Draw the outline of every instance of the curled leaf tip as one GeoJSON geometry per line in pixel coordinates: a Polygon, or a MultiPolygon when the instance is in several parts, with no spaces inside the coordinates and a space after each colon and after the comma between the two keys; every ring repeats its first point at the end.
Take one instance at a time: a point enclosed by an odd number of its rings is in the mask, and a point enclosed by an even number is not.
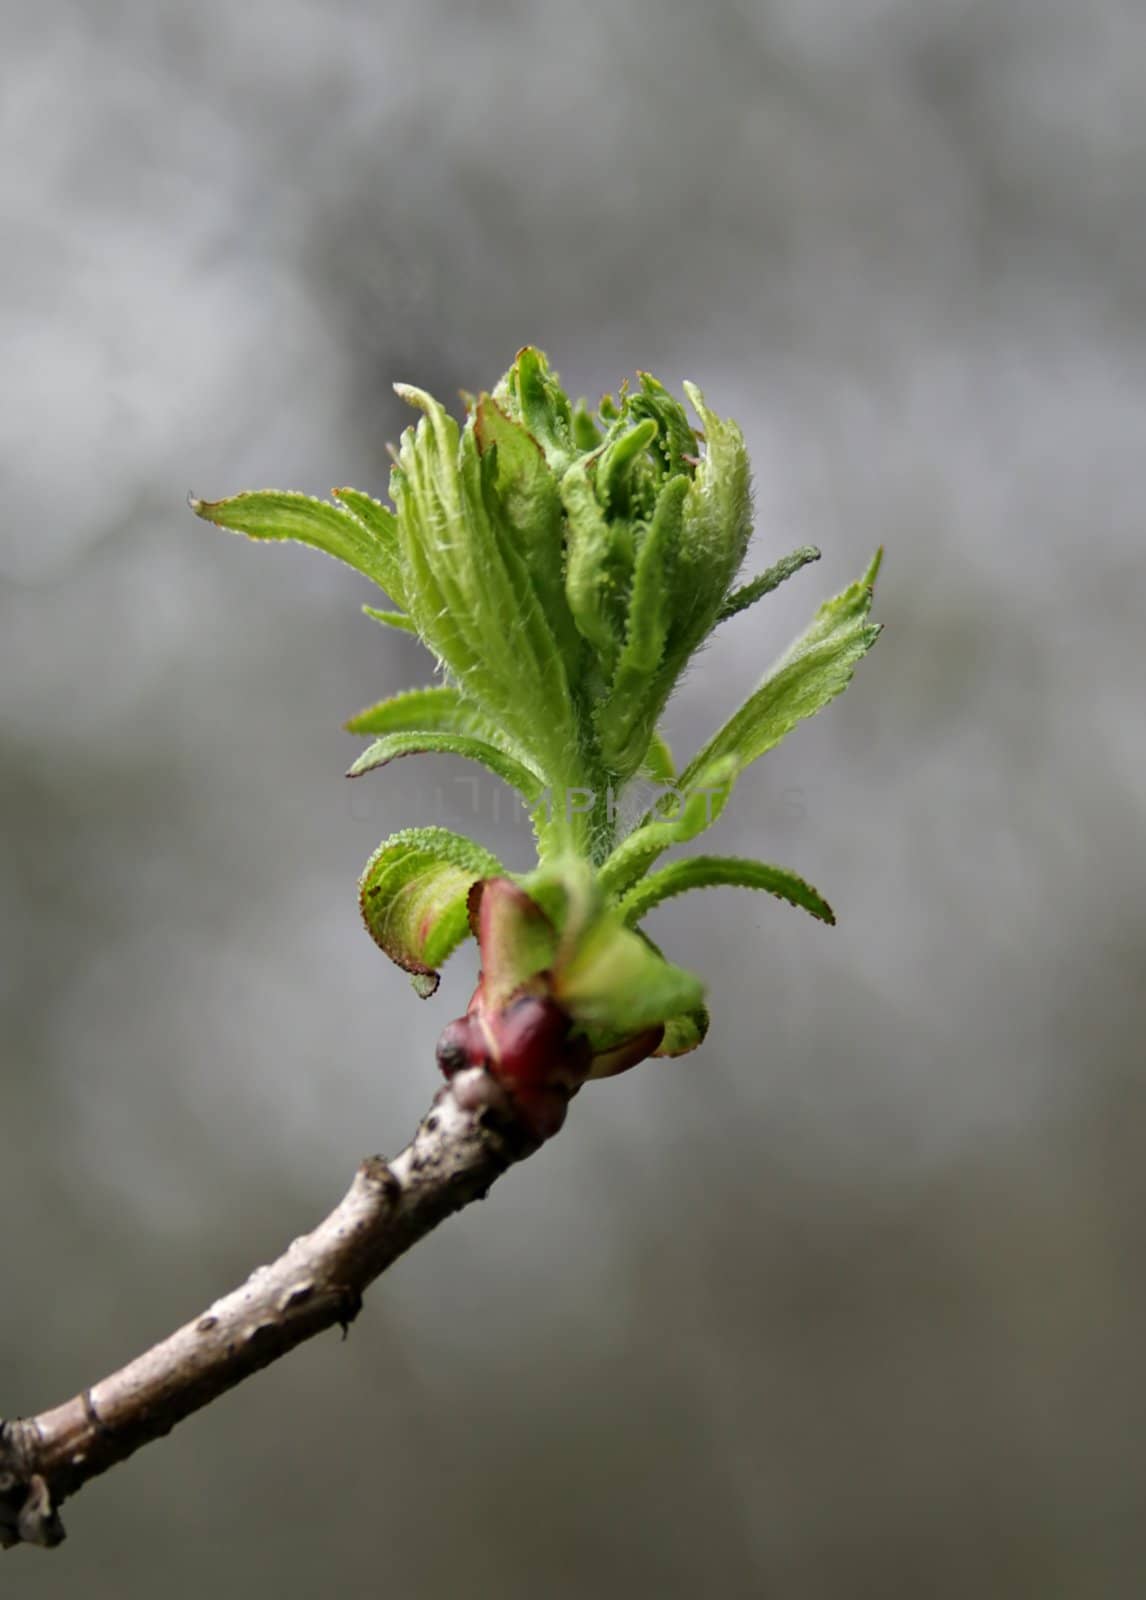
{"type": "Polygon", "coordinates": [[[427,412],[436,408],[438,403],[425,391],[418,387],[404,383],[398,382],[393,384],[393,392],[401,399],[415,408],[427,412]]]}
{"type": "Polygon", "coordinates": [[[684,379],[682,386],[684,391],[696,412],[706,423],[710,414],[702,390],[694,383],[684,379]]]}

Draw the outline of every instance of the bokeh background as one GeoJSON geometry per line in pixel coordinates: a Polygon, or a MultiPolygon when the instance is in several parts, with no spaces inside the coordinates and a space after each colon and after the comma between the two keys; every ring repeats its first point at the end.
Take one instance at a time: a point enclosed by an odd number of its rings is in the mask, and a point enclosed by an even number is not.
{"type": "Polygon", "coordinates": [[[547,349],[571,389],[594,397],[638,367],[697,382],[745,427],[757,474],[756,567],[809,540],[825,557],[714,642],[668,718],[682,753],[736,704],[815,606],[888,546],[876,611],[887,631],[846,696],[743,779],[714,845],[790,863],[829,894],[841,923],[829,931],[769,898],[718,890],[658,913],[657,936],[710,979],[716,1022],[702,1055],[640,1070],[581,1097],[564,1135],[386,1277],[344,1346],[328,1335],[83,1492],[62,1551],[7,1555],[3,1581],[35,1597],[443,1596],[1134,1597],[1146,1591],[1146,1163],[1142,468],[1146,450],[1146,13],[1132,0],[752,0],[368,4],[363,0],[31,0],[4,13],[0,361],[0,908],[2,1036],[0,1413],[27,1413],[67,1396],[195,1312],[329,1208],[363,1153],[400,1147],[434,1088],[433,1039],[464,1003],[474,960],[460,954],[436,1000],[423,1005],[360,930],[353,884],[364,858],[392,827],[436,819],[474,832],[524,866],[529,833],[488,783],[472,798],[461,767],[429,757],[348,786],[346,714],[426,676],[425,656],[357,615],[370,587],[312,552],[260,549],[194,522],[183,500],[256,486],[384,488],[399,378],[448,394],[491,385],[525,341],[547,349]]]}

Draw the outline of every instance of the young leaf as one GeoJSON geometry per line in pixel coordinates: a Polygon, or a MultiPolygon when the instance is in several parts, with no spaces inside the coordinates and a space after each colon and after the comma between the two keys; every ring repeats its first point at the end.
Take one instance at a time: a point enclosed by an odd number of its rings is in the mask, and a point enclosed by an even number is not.
{"type": "Polygon", "coordinates": [[[639,481],[641,460],[659,433],[657,423],[651,416],[618,432],[601,452],[596,474],[596,493],[601,504],[614,517],[627,514],[632,508],[634,482],[639,481]]]}
{"type": "Polygon", "coordinates": [[[709,767],[714,760],[731,756],[738,772],[776,745],[800,721],[816,713],[846,688],[858,662],[877,639],[881,627],[868,623],[873,586],[883,552],[878,552],[864,576],[821,607],[809,629],[795,642],[740,709],[691,761],[679,780],[686,789],[694,775],[709,767]]]}
{"type": "MultiPolygon", "coordinates": [[[[710,1016],[707,1006],[702,1002],[665,1020],[662,1038],[652,1053],[657,1058],[678,1057],[692,1052],[702,1044],[707,1034],[710,1022],[710,1016]]],[[[651,950],[663,959],[663,953],[644,930],[640,929],[638,933],[651,950]]]]}
{"type": "Polygon", "coordinates": [[[720,886],[733,886],[765,890],[831,925],[835,923],[834,913],[817,891],[794,873],[766,863],[737,858],[701,855],[676,861],[640,880],[620,901],[619,912],[627,925],[635,925],[656,905],[669,898],[693,889],[720,886]]]}
{"type": "Polygon", "coordinates": [[[437,988],[439,967],[468,934],[467,898],[474,883],[485,876],[497,876],[504,871],[498,859],[474,842],[440,827],[406,829],[385,841],[368,861],[360,880],[359,895],[363,918],[373,939],[393,961],[415,977],[417,991],[425,997],[437,988]]]}
{"type": "Polygon", "coordinates": [[[625,638],[607,700],[599,707],[596,718],[603,757],[612,771],[623,777],[631,775],[648,748],[652,730],[663,706],[664,695],[656,692],[656,674],[665,648],[671,617],[671,581],[688,479],[682,475],[668,481],[659,494],[655,512],[636,557],[625,638]]]}
{"type": "Polygon", "coordinates": [[[389,627],[415,635],[417,634],[417,628],[412,618],[402,612],[385,611],[365,604],[362,608],[364,614],[383,625],[389,627]]]}
{"type": "Polygon", "coordinates": [[[456,688],[444,685],[409,690],[388,698],[355,714],[344,726],[348,732],[380,736],[388,733],[420,730],[465,733],[476,731],[468,720],[473,712],[456,688]]]}
{"type": "Polygon", "coordinates": [[[566,596],[578,630],[597,653],[606,672],[612,672],[621,643],[622,629],[610,566],[614,551],[614,538],[589,476],[588,458],[583,458],[570,467],[561,482],[561,494],[567,517],[566,596]]]}
{"type": "Polygon", "coordinates": [[[577,757],[576,727],[564,662],[520,552],[494,520],[499,516],[492,479],[497,459],[481,456],[472,415],[462,432],[441,405],[423,391],[399,384],[398,393],[425,413],[416,428],[403,434],[398,466],[391,478],[403,553],[409,572],[408,599],[421,635],[450,669],[452,677],[497,725],[510,732],[552,781],[561,781],[577,757]]]}
{"type": "Polygon", "coordinates": [[[717,620],[724,621],[755,603],[759,599],[771,592],[806,565],[820,559],[822,553],[814,546],[804,546],[790,553],[748,583],[732,591],[721,606],[717,620]]]}
{"type": "Polygon", "coordinates": [[[387,579],[384,587],[399,606],[406,608],[405,590],[401,564],[399,537],[395,513],[372,496],[347,487],[332,490],[332,497],[343,504],[368,530],[374,537],[379,560],[383,564],[387,579]]]}
{"type": "Polygon", "coordinates": [[[410,609],[420,638],[449,669],[457,681],[480,664],[463,624],[464,613],[457,610],[458,595],[449,588],[448,572],[440,573],[433,558],[433,531],[442,525],[440,512],[427,487],[423,450],[418,449],[417,430],[408,427],[402,434],[401,449],[391,473],[390,492],[396,506],[400,557],[410,598],[410,609]]]}
{"type": "Polygon", "coordinates": [[[365,750],[348,771],[348,776],[357,777],[388,764],[395,759],[414,754],[429,753],[451,754],[478,762],[519,792],[530,805],[536,804],[542,797],[544,786],[537,774],[500,749],[476,737],[440,731],[412,730],[385,734],[365,750]]]}
{"type": "Polygon", "coordinates": [[[348,510],[296,492],[268,491],[248,491],[220,501],[206,502],[191,497],[188,503],[197,516],[216,525],[261,540],[293,540],[321,550],[369,578],[397,599],[391,584],[395,581],[392,549],[348,510]]]}
{"type": "Polygon", "coordinates": [[[611,915],[597,920],[579,942],[568,963],[558,970],[554,995],[583,1028],[601,1027],[634,1034],[701,1004],[704,986],[696,976],[663,960],[639,935],[625,928],[611,915]]]}
{"type": "Polygon", "coordinates": [[[743,560],[751,533],[750,467],[742,434],[735,422],[721,419],[706,406],[702,393],[694,385],[685,384],[686,393],[703,421],[706,452],[691,484],[684,511],[680,561],[676,580],[677,618],[670,654],[679,668],[715,624],[720,605],[743,560]]]}
{"type": "Polygon", "coordinates": [[[565,959],[575,946],[582,933],[604,911],[604,900],[588,860],[572,855],[567,856],[536,868],[518,879],[519,885],[541,908],[559,933],[558,961],[565,959]]]}
{"type": "Polygon", "coordinates": [[[393,733],[418,732],[440,732],[475,736],[521,761],[522,756],[472,703],[466,700],[458,689],[451,685],[440,685],[406,691],[382,701],[357,713],[344,726],[351,733],[381,736],[393,733]]]}
{"type": "Polygon", "coordinates": [[[715,822],[727,804],[737,769],[734,758],[725,757],[698,773],[687,785],[682,777],[667,784],[662,803],[676,799],[677,810],[674,816],[663,818],[651,811],[614,850],[600,868],[599,878],[602,889],[611,897],[620,897],[645,874],[658,856],[675,844],[687,842],[703,832],[715,822]]]}
{"type": "Polygon", "coordinates": [[[665,1037],[666,1029],[665,1024],[657,1023],[637,1034],[632,1034],[615,1041],[611,1038],[603,1046],[594,1042],[592,1034],[589,1035],[592,1051],[589,1078],[595,1080],[618,1075],[653,1054],[657,1054],[665,1037]]]}
{"type": "Polygon", "coordinates": [[[584,453],[592,453],[602,444],[602,435],[584,401],[580,399],[574,408],[572,418],[572,432],[573,442],[577,449],[584,453]]]}
{"type": "Polygon", "coordinates": [[[519,419],[541,447],[552,470],[560,477],[575,452],[572,408],[544,354],[535,348],[527,346],[520,351],[513,366],[494,391],[494,397],[515,419],[519,419]]]}
{"type": "Polygon", "coordinates": [[[635,418],[650,417],[657,423],[658,435],[656,447],[662,459],[665,470],[672,477],[685,471],[697,448],[697,438],[690,425],[683,405],[646,371],[640,375],[641,391],[629,397],[628,404],[629,415],[635,418]]]}
{"type": "Polygon", "coordinates": [[[491,396],[483,395],[476,405],[474,433],[482,458],[496,451],[495,488],[500,515],[493,520],[514,548],[522,551],[532,584],[562,653],[570,664],[575,661],[580,643],[564,592],[563,565],[563,513],[558,483],[538,443],[521,423],[509,417],[491,396]]]}
{"type": "Polygon", "coordinates": [[[484,596],[485,620],[482,643],[487,660],[497,668],[499,690],[507,709],[496,720],[514,733],[521,746],[533,752],[549,775],[559,779],[576,766],[576,721],[570,690],[569,671],[574,669],[579,644],[562,593],[559,525],[547,535],[539,531],[533,550],[535,570],[530,567],[491,487],[496,462],[480,455],[473,418],[461,435],[460,470],[468,512],[468,531],[484,596]]]}
{"type": "Polygon", "coordinates": [[[658,732],[654,731],[640,769],[640,773],[658,783],[671,784],[675,777],[675,766],[670,748],[664,737],[658,732]]]}

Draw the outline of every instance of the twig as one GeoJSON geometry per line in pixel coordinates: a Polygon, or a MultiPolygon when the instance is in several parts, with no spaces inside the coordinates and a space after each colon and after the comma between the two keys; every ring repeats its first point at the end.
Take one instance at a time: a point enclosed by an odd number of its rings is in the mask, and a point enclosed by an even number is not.
{"type": "Polygon", "coordinates": [[[467,1070],[441,1091],[407,1148],[390,1163],[378,1156],[364,1160],[343,1200],[314,1231],[295,1240],[276,1261],[253,1272],[247,1282],[123,1368],[59,1406],[31,1418],[0,1422],[0,1548],[22,1543],[53,1547],[65,1537],[58,1507],[86,1483],[304,1341],[335,1325],[346,1328],[360,1310],[363,1291],[398,1257],[450,1215],[483,1195],[508,1166],[537,1149],[486,1072],[467,1070]]]}

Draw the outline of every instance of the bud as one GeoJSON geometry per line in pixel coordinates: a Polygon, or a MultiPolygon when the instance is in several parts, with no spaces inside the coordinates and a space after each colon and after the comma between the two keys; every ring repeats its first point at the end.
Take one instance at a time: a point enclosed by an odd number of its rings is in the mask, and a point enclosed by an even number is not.
{"type": "Polygon", "coordinates": [[[869,616],[880,552],[862,576],[825,604],[729,719],[678,769],[657,722],[691,658],[715,628],[755,604],[820,554],[804,545],[745,583],[736,583],[750,535],[750,474],[741,430],[709,409],[698,388],[683,385],[696,417],[648,373],[591,409],[571,402],[541,352],[525,347],[494,389],[469,398],[460,423],[422,389],[396,386],[422,416],[403,433],[391,477],[392,509],[357,489],[337,489],[330,502],[270,489],[192,505],[198,515],[256,539],[299,540],[345,562],[385,591],[394,610],[365,609],[381,622],[414,633],[435,655],[440,680],[369,706],[346,726],[375,740],[349,769],[353,778],[411,754],[439,752],[477,763],[520,794],[537,834],[537,866],[515,876],[483,845],[438,826],[406,828],[386,839],[368,862],[360,886],[361,913],[373,938],[426,998],[435,990],[440,966],[471,932],[480,944],[481,978],[467,1013],[444,1030],[436,1056],[457,1103],[509,1105],[539,1139],[559,1126],[569,1099],[587,1079],[613,1075],[648,1055],[679,1056],[697,1048],[709,1027],[700,979],[666,961],[641,926],[649,911],[685,891],[727,885],[763,890],[831,924],[835,914],[813,887],[788,869],[739,857],[693,854],[657,867],[666,851],[691,842],[718,820],[742,772],[842,692],[880,631],[869,616]],[[663,796],[633,815],[623,802],[641,780],[653,781],[663,796]]]}

